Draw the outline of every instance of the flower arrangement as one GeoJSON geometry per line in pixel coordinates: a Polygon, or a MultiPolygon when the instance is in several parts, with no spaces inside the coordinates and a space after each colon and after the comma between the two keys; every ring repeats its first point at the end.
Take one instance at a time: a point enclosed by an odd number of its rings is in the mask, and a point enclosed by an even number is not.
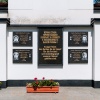
{"type": "Polygon", "coordinates": [[[59,83],[52,80],[53,79],[49,80],[45,80],[45,77],[43,77],[42,80],[39,81],[37,78],[34,78],[34,82],[30,83],[27,83],[26,86],[29,87],[34,87],[32,88],[37,87],[48,86],[52,86],[50,87],[55,86],[59,86],[59,83]]]}
{"type": "Polygon", "coordinates": [[[53,79],[49,80],[45,80],[45,77],[43,77],[42,80],[38,80],[37,78],[34,78],[34,81],[30,83],[27,83],[26,85],[26,89],[27,93],[52,93],[50,92],[54,93],[58,93],[59,91],[59,83],[52,80],[53,79]]]}

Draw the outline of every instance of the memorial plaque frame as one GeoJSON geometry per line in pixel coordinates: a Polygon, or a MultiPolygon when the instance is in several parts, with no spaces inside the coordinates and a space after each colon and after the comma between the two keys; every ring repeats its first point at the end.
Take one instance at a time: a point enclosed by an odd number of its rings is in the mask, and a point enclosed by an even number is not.
{"type": "Polygon", "coordinates": [[[19,63],[18,64],[24,63],[23,64],[25,63],[26,64],[32,64],[32,57],[33,59],[32,55],[32,51],[33,53],[32,49],[13,49],[13,63],[15,64],[19,63]]]}
{"type": "Polygon", "coordinates": [[[33,38],[32,32],[28,31],[14,31],[13,34],[13,46],[16,47],[20,46],[27,47],[31,47],[32,46],[32,42],[33,38]]]}
{"type": "Polygon", "coordinates": [[[88,32],[68,32],[68,44],[69,48],[71,46],[80,46],[81,47],[88,46],[88,32]]]}
{"type": "Polygon", "coordinates": [[[63,66],[63,42],[62,38],[63,40],[63,35],[62,28],[53,28],[49,27],[51,28],[39,28],[38,35],[38,65],[39,67],[48,66],[54,66],[52,67],[57,66],[55,67],[59,66],[63,66]],[[50,39],[51,34],[53,34],[55,35],[55,38],[52,36],[50,39]],[[55,55],[53,56],[48,54],[51,53],[55,55]],[[45,34],[47,34],[47,35],[46,39],[45,36],[44,38],[45,34]],[[51,39],[54,39],[54,40],[53,43],[51,39]],[[54,42],[56,40],[59,42],[54,42]],[[44,40],[47,39],[47,41],[44,40]],[[46,42],[49,41],[49,43],[46,42]],[[47,53],[47,58],[46,56],[47,53]],[[58,53],[58,57],[57,55],[58,53]],[[55,33],[52,33],[53,32],[55,33]]]}
{"type": "Polygon", "coordinates": [[[82,64],[80,63],[84,64],[87,64],[88,62],[88,49],[68,49],[68,63],[71,64],[82,64]]]}

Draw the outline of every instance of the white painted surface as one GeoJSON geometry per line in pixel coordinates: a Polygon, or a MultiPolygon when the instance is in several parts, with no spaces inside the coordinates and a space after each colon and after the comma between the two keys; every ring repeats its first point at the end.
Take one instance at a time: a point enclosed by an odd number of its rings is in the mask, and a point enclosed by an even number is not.
{"type": "Polygon", "coordinates": [[[1,46],[0,51],[0,81],[6,81],[6,24],[0,24],[0,35],[1,33],[0,40],[0,48],[1,46]]]}
{"type": "MultiPolygon", "coordinates": [[[[33,80],[35,76],[36,77],[39,79],[42,79],[40,78],[45,77],[47,79],[52,79],[71,80],[77,79],[78,80],[92,80],[92,43],[91,30],[87,28],[88,29],[76,28],[65,28],[63,34],[63,67],[61,68],[38,68],[38,34],[37,29],[31,28],[9,28],[8,37],[8,55],[8,80],[24,80],[29,79],[33,80]],[[79,49],[88,49],[88,64],[68,64],[68,49],[72,48],[70,47],[68,47],[68,31],[88,31],[88,37],[89,41],[88,43],[88,47],[79,47],[79,49]],[[13,31],[18,31],[20,30],[33,31],[33,47],[13,47],[12,43],[12,39],[13,31]],[[13,64],[12,50],[15,49],[25,49],[23,48],[28,49],[33,49],[33,64],[13,64]]],[[[74,46],[73,49],[75,48],[74,46]]],[[[77,47],[76,49],[78,49],[77,47]]],[[[46,67],[48,67],[47,65],[46,67]]]]}
{"type": "Polygon", "coordinates": [[[78,10],[93,10],[93,0],[87,0],[89,1],[85,0],[68,0],[69,4],[69,9],[78,10]]]}
{"type": "Polygon", "coordinates": [[[93,47],[94,51],[93,53],[94,53],[93,59],[94,58],[93,62],[94,74],[94,80],[96,81],[100,81],[100,45],[99,47],[100,43],[99,45],[100,41],[100,33],[99,35],[100,31],[100,23],[95,23],[94,26],[94,38],[93,36],[94,42],[94,49],[93,47]]]}
{"type": "Polygon", "coordinates": [[[11,24],[88,24],[89,26],[91,19],[91,18],[98,17],[100,17],[100,14],[94,14],[93,11],[93,0],[13,0],[9,0],[9,12],[8,17],[11,18],[11,24]]]}
{"type": "Polygon", "coordinates": [[[22,10],[20,9],[25,10],[31,10],[32,8],[32,4],[33,4],[32,0],[8,0],[8,6],[9,10],[15,10],[13,11],[18,10],[22,10]]]}

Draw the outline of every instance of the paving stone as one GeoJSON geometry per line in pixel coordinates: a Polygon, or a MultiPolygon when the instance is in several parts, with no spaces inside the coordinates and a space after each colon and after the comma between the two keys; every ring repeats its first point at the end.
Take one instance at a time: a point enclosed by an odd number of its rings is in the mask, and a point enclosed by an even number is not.
{"type": "Polygon", "coordinates": [[[100,90],[99,88],[97,89],[90,87],[60,87],[60,89],[59,93],[26,93],[26,88],[24,87],[8,87],[8,88],[0,90],[0,100],[100,100],[100,90]]]}

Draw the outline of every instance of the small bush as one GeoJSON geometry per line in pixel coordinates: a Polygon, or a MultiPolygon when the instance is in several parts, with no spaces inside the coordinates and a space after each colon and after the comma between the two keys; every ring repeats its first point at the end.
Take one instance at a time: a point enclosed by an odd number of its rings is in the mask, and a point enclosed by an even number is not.
{"type": "Polygon", "coordinates": [[[8,0],[0,0],[0,2],[4,3],[8,3],[8,0]]]}

